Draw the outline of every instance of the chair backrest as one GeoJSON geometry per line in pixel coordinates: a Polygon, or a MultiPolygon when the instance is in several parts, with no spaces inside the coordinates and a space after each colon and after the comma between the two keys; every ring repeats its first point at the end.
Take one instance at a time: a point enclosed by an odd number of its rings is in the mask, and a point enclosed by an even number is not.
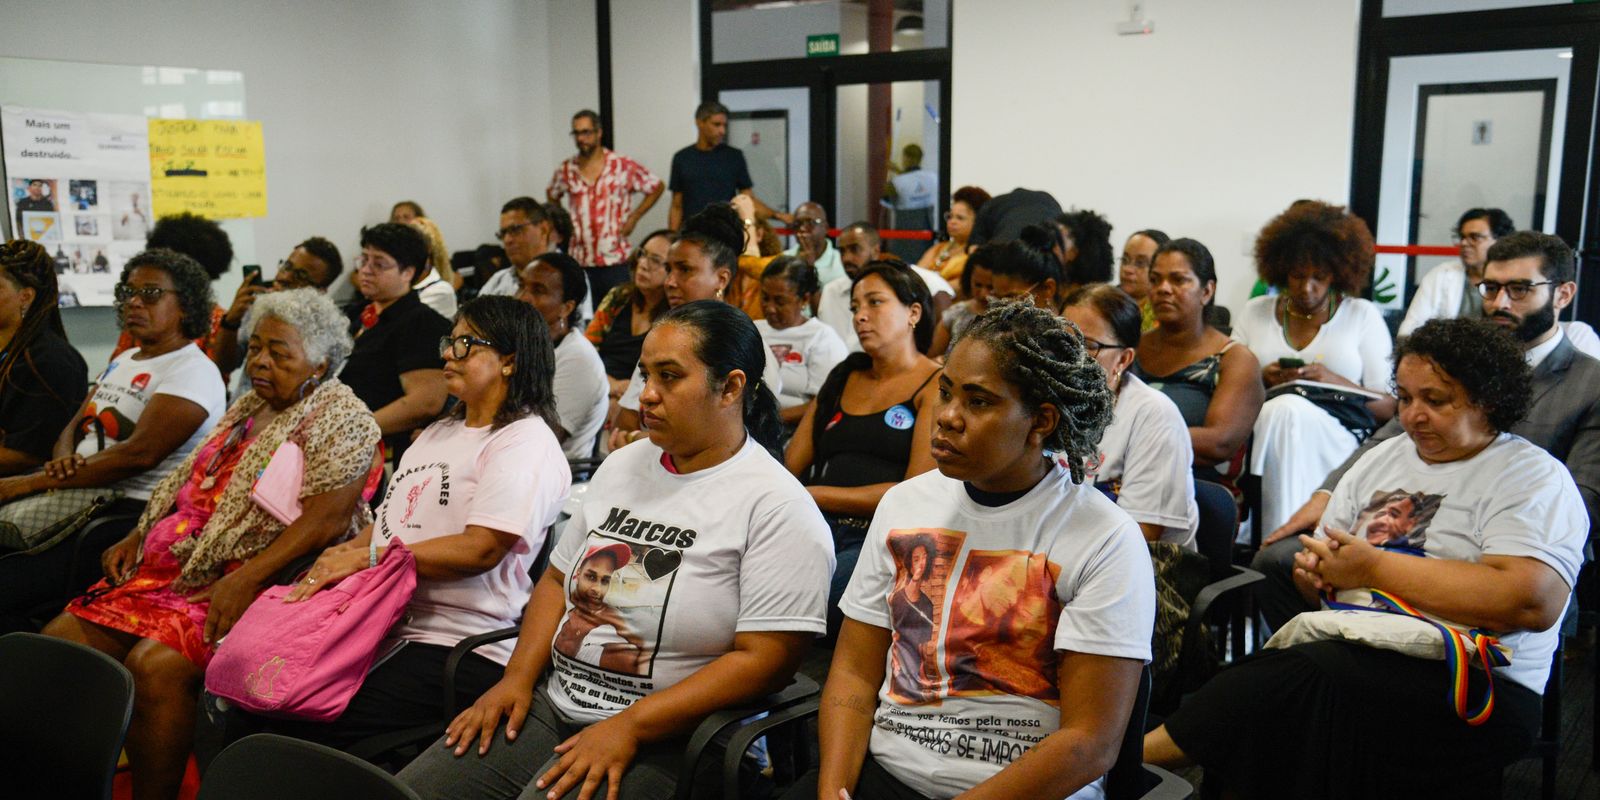
{"type": "Polygon", "coordinates": [[[131,716],[134,692],[133,678],[123,664],[85,645],[26,632],[0,636],[0,665],[4,665],[5,679],[0,685],[0,777],[10,785],[25,775],[48,781],[49,797],[111,797],[112,780],[131,716]]]}
{"type": "Polygon", "coordinates": [[[1145,665],[1141,671],[1136,697],[1116,760],[1106,775],[1105,786],[1105,797],[1109,800],[1132,800],[1143,796],[1148,782],[1143,767],[1143,738],[1152,684],[1152,676],[1149,666],[1145,665]]]}
{"type": "Polygon", "coordinates": [[[1196,537],[1196,550],[1210,562],[1212,581],[1227,577],[1231,572],[1233,543],[1238,533],[1238,510],[1231,493],[1222,485],[1207,481],[1195,480],[1195,492],[1199,513],[1199,521],[1196,537]]]}
{"type": "Polygon", "coordinates": [[[351,797],[366,800],[419,800],[415,793],[378,767],[335,749],[293,738],[271,734],[255,734],[241,739],[222,751],[212,763],[199,790],[198,800],[346,800],[351,797]]]}

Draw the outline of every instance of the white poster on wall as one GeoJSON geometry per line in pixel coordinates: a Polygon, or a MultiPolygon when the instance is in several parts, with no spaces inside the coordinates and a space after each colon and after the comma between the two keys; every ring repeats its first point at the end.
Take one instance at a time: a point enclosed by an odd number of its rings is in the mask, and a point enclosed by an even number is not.
{"type": "Polygon", "coordinates": [[[12,106],[0,107],[0,136],[3,140],[9,217],[14,236],[40,242],[55,259],[62,306],[108,306],[113,304],[113,289],[125,261],[142,249],[151,224],[148,125],[143,116],[68,112],[12,106]]]}

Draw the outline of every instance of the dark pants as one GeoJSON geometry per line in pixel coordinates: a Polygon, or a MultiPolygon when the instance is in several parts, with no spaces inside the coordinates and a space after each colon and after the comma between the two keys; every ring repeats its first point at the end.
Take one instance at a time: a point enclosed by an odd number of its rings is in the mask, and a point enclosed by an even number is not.
{"type": "Polygon", "coordinates": [[[1300,612],[1319,610],[1317,606],[1309,605],[1300,594],[1293,580],[1294,558],[1303,548],[1298,536],[1291,536],[1260,549],[1253,558],[1251,568],[1263,574],[1266,580],[1256,589],[1256,597],[1267,626],[1272,631],[1279,629],[1300,612]]]}
{"type": "MultiPolygon", "coordinates": [[[[370,672],[342,715],[331,723],[273,719],[233,710],[205,721],[212,731],[197,735],[197,740],[214,742],[217,750],[246,735],[268,732],[312,741],[343,750],[366,738],[446,720],[456,710],[442,708],[443,666],[452,648],[410,641],[370,672]]],[[[456,706],[467,708],[503,676],[504,666],[474,653],[462,660],[456,672],[456,706]]],[[[197,743],[197,753],[206,748],[197,743]]]]}
{"type": "MultiPolygon", "coordinates": [[[[852,797],[876,800],[929,800],[925,796],[918,793],[891,775],[869,753],[865,755],[855,791],[851,793],[852,797]]],[[[782,796],[781,800],[814,800],[817,796],[818,772],[812,771],[804,775],[782,796]]]]}
{"type": "Polygon", "coordinates": [[[612,288],[629,280],[629,270],[626,264],[604,265],[586,267],[584,273],[587,278],[591,308],[598,307],[601,301],[612,288]]]}
{"type": "Polygon", "coordinates": [[[0,556],[0,634],[22,631],[35,632],[64,608],[66,601],[78,595],[103,576],[100,557],[107,548],[126,537],[136,522],[136,515],[144,509],[145,502],[124,498],[108,506],[105,514],[124,515],[125,520],[98,525],[80,540],[76,535],[43,552],[31,555],[15,554],[0,556]]]}

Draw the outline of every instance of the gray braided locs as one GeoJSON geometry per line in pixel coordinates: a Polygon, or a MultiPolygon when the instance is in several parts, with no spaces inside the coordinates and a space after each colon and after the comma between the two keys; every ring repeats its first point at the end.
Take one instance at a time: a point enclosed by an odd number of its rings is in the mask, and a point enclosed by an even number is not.
{"type": "Polygon", "coordinates": [[[1098,454],[1099,441],[1112,418],[1115,401],[1102,368],[1086,351],[1081,336],[1063,319],[1026,301],[991,302],[988,310],[968,326],[956,342],[978,341],[988,345],[1006,379],[1019,389],[1025,403],[1036,408],[1047,403],[1056,407],[1061,418],[1044,443],[1045,449],[1066,455],[1074,483],[1083,482],[1085,460],[1098,454]]]}

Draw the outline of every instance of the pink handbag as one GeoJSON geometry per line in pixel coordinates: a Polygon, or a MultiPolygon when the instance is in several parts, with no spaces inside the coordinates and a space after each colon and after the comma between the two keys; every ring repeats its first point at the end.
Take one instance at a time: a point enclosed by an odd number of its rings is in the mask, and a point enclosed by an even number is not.
{"type": "Polygon", "coordinates": [[[250,498],[271,516],[285,525],[290,525],[300,516],[302,509],[299,495],[303,486],[304,456],[300,446],[291,439],[286,439],[274,453],[250,491],[250,498]]]}
{"type": "Polygon", "coordinates": [[[273,717],[328,722],[339,718],[361,685],[391,627],[400,619],[417,586],[414,555],[399,539],[393,539],[377,566],[355,573],[298,603],[282,602],[294,586],[273,586],[259,596],[224,638],[206,670],[205,689],[247,711],[273,717]]]}

